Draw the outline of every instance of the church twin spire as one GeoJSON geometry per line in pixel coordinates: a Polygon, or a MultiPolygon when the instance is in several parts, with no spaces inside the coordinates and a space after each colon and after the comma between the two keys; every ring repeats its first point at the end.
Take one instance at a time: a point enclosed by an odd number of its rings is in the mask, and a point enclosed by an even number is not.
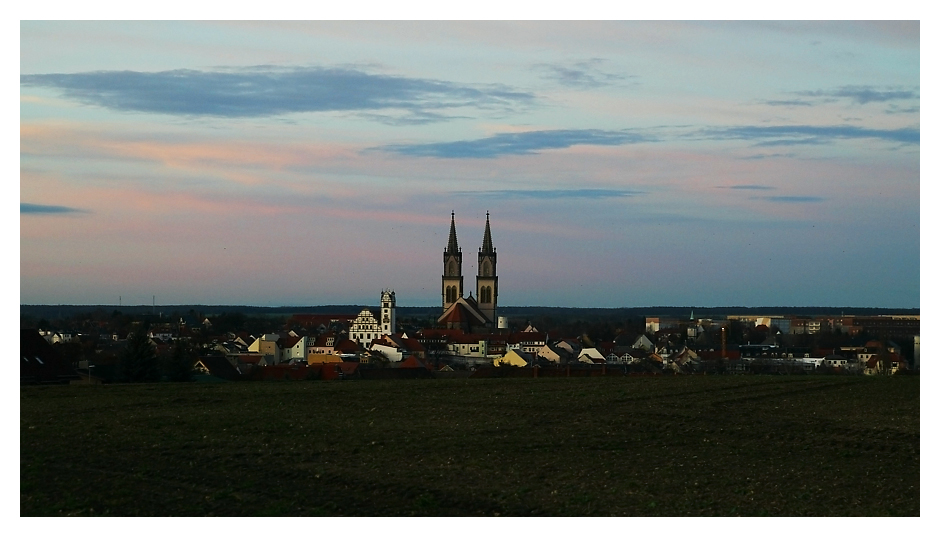
{"type": "MultiPolygon", "coordinates": [[[[457,239],[455,223],[455,213],[452,211],[448,243],[445,254],[455,254],[460,251],[457,239]]],[[[487,210],[483,242],[480,253],[487,254],[491,254],[495,253],[492,240],[489,217],[489,213],[487,210]]]]}
{"type": "MultiPolygon", "coordinates": [[[[478,270],[475,289],[479,312],[487,318],[489,323],[495,323],[497,288],[496,265],[496,251],[493,244],[488,212],[487,210],[483,242],[478,254],[478,270]]],[[[457,241],[455,219],[455,214],[452,210],[450,229],[447,246],[444,252],[444,271],[442,279],[442,305],[445,313],[463,294],[462,254],[457,241]]]]}

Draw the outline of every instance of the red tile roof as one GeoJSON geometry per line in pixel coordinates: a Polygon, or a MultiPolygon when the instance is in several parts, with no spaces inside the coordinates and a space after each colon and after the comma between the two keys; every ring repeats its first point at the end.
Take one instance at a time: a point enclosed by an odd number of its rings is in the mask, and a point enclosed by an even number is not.
{"type": "Polygon", "coordinates": [[[299,337],[282,337],[277,340],[277,345],[283,349],[288,349],[293,347],[303,338],[299,337]]]}
{"type": "Polygon", "coordinates": [[[481,334],[466,334],[462,333],[460,334],[456,334],[449,337],[448,341],[452,343],[463,344],[475,344],[484,339],[485,339],[485,336],[481,334]]]}
{"type": "Polygon", "coordinates": [[[399,368],[420,368],[431,369],[424,362],[417,358],[412,356],[402,361],[399,365],[399,368]]]}
{"type": "Polygon", "coordinates": [[[359,345],[353,341],[348,339],[340,342],[334,348],[342,353],[353,353],[359,351],[359,345]]]}
{"type": "Polygon", "coordinates": [[[468,316],[468,313],[464,311],[465,309],[462,305],[458,304],[456,307],[452,308],[450,312],[445,316],[438,321],[441,323],[462,323],[466,321],[468,316]]]}
{"type": "Polygon", "coordinates": [[[435,339],[463,334],[463,331],[459,329],[431,328],[423,328],[419,333],[419,337],[423,339],[435,339]]]}
{"type": "Polygon", "coordinates": [[[404,349],[410,352],[425,352],[425,347],[418,341],[413,339],[407,338],[409,339],[402,339],[400,340],[404,349]]]}

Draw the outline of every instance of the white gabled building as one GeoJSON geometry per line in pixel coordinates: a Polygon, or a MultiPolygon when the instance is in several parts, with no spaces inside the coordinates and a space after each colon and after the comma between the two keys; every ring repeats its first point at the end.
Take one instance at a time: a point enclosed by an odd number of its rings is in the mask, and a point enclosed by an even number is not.
{"type": "Polygon", "coordinates": [[[606,362],[605,357],[595,348],[583,348],[578,356],[578,362],[593,363],[602,363],[606,362]]]}
{"type": "Polygon", "coordinates": [[[372,341],[386,335],[394,334],[396,329],[395,294],[390,288],[382,291],[380,300],[381,308],[380,317],[376,318],[375,314],[367,308],[362,310],[349,327],[349,339],[359,344],[365,348],[369,348],[372,341]]]}

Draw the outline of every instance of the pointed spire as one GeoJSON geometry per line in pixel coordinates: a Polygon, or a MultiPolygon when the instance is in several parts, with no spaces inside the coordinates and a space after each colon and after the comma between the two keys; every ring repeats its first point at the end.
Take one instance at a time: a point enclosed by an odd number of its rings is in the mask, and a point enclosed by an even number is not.
{"type": "Polygon", "coordinates": [[[458,253],[458,247],[456,235],[454,216],[454,212],[452,210],[452,218],[451,222],[449,238],[446,253],[450,254],[454,254],[458,253]]]}
{"type": "Polygon", "coordinates": [[[489,254],[494,253],[491,234],[490,227],[489,217],[489,213],[487,210],[486,217],[486,222],[482,248],[480,253],[489,254]]]}

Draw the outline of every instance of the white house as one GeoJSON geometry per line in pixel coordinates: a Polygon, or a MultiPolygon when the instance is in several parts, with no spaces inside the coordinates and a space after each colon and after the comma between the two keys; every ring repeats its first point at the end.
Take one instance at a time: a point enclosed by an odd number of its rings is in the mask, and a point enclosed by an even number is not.
{"type": "Polygon", "coordinates": [[[583,348],[578,356],[578,361],[588,363],[602,363],[607,361],[602,354],[595,348],[583,348]]]}
{"type": "Polygon", "coordinates": [[[367,348],[373,340],[378,339],[385,335],[393,335],[396,328],[395,293],[389,289],[384,289],[381,294],[380,301],[381,309],[378,319],[372,311],[367,308],[362,310],[350,326],[349,333],[349,339],[367,348]]]}
{"type": "Polygon", "coordinates": [[[295,360],[307,363],[306,348],[306,336],[294,336],[292,337],[280,338],[277,342],[279,353],[279,362],[289,362],[295,360]]]}

